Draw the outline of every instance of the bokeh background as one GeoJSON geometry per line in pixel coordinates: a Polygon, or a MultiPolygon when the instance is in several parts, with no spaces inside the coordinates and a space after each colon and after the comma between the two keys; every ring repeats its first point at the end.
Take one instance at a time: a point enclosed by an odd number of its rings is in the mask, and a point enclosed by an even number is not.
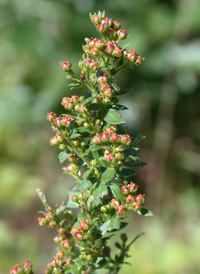
{"type": "Polygon", "coordinates": [[[44,191],[52,205],[67,199],[67,191],[73,186],[73,180],[63,173],[57,158],[58,150],[49,146],[48,140],[53,134],[45,117],[47,112],[53,111],[59,114],[62,110],[60,103],[62,97],[71,95],[64,73],[60,68],[59,61],[70,60],[75,71],[79,71],[77,63],[81,55],[84,37],[96,37],[96,32],[88,17],[90,11],[106,10],[108,16],[120,21],[129,34],[129,49],[135,49],[146,58],[144,64],[133,71],[121,72],[116,79],[121,87],[133,87],[136,91],[131,95],[122,97],[121,101],[131,109],[122,113],[127,122],[131,134],[143,133],[147,137],[141,144],[139,155],[148,165],[139,171],[136,180],[142,192],[146,194],[146,206],[154,212],[155,218],[140,217],[133,213],[129,214],[127,218],[131,222],[126,230],[130,240],[143,230],[146,234],[132,246],[130,262],[134,265],[124,267],[120,273],[170,274],[177,273],[185,274],[192,273],[200,273],[200,200],[200,96],[199,87],[200,65],[200,0],[143,0],[139,1],[117,0],[0,0],[0,90],[0,148],[1,152],[0,163],[0,274],[7,274],[14,264],[21,263],[25,258],[32,261],[36,274],[44,273],[46,265],[56,251],[52,239],[55,234],[50,229],[38,227],[38,211],[44,209],[34,190],[39,187],[44,191]]]}

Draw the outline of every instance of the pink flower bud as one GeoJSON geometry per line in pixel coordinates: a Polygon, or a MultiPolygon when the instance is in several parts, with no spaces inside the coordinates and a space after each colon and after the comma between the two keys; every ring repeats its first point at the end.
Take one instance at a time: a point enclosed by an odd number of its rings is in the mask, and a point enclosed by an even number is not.
{"type": "Polygon", "coordinates": [[[136,65],[140,65],[143,60],[140,56],[139,56],[136,61],[136,65]]]}
{"type": "Polygon", "coordinates": [[[39,217],[38,220],[40,226],[43,226],[47,224],[47,222],[46,218],[39,217]]]}
{"type": "Polygon", "coordinates": [[[103,49],[104,45],[104,42],[101,40],[97,40],[95,44],[95,46],[99,49],[103,49]]]}
{"type": "Polygon", "coordinates": [[[118,205],[119,207],[119,202],[116,198],[111,200],[111,204],[116,208],[118,205]]]}
{"type": "Polygon", "coordinates": [[[58,141],[55,136],[53,138],[52,136],[49,140],[50,145],[54,146],[58,145],[58,141]]]}
{"type": "Polygon", "coordinates": [[[112,43],[108,42],[106,45],[105,50],[108,54],[112,54],[113,53],[114,45],[113,47],[112,43]]]}
{"type": "Polygon", "coordinates": [[[121,138],[121,144],[128,145],[132,144],[131,143],[131,139],[130,135],[126,134],[124,135],[122,135],[121,138]]]}
{"type": "Polygon", "coordinates": [[[26,259],[23,263],[24,270],[31,270],[32,268],[32,267],[31,263],[27,260],[26,259]]]}
{"type": "Polygon", "coordinates": [[[47,221],[54,219],[53,218],[53,216],[51,212],[49,212],[45,214],[45,217],[47,221]]]}
{"type": "Polygon", "coordinates": [[[93,14],[92,21],[95,25],[99,25],[101,22],[101,18],[99,16],[95,15],[94,16],[93,14]]]}
{"type": "Polygon", "coordinates": [[[63,141],[63,136],[61,134],[57,133],[56,134],[56,139],[58,143],[62,143],[63,141]]]}
{"type": "Polygon", "coordinates": [[[101,83],[106,83],[107,82],[107,78],[105,74],[101,75],[98,77],[98,82],[101,83]]]}
{"type": "Polygon", "coordinates": [[[74,196],[73,194],[71,198],[72,200],[72,201],[77,203],[79,199],[78,200],[78,195],[74,194],[74,196]]]}
{"type": "Polygon", "coordinates": [[[129,194],[126,198],[126,201],[129,203],[135,202],[133,201],[135,200],[133,196],[129,194]]]}
{"type": "Polygon", "coordinates": [[[98,134],[94,136],[93,139],[93,143],[96,144],[101,144],[102,142],[101,136],[98,134]]]}
{"type": "Polygon", "coordinates": [[[66,249],[68,249],[70,246],[69,240],[67,239],[65,239],[65,240],[61,242],[62,246],[66,249]]]}
{"type": "Polygon", "coordinates": [[[115,19],[112,23],[113,29],[115,30],[119,30],[121,28],[121,24],[117,21],[115,19]]]}
{"type": "Polygon", "coordinates": [[[113,51],[112,56],[117,57],[121,57],[122,56],[122,52],[121,49],[120,49],[117,47],[115,47],[113,51]]]}
{"type": "Polygon", "coordinates": [[[140,203],[144,203],[145,200],[142,194],[138,194],[136,197],[136,201],[140,203]]]}
{"type": "Polygon", "coordinates": [[[46,114],[48,115],[46,117],[49,122],[51,122],[55,119],[56,115],[55,113],[51,112],[46,114]]]}
{"type": "Polygon", "coordinates": [[[141,209],[141,204],[139,202],[135,202],[133,203],[133,207],[136,211],[137,210],[141,209]]]}
{"type": "Polygon", "coordinates": [[[49,224],[50,229],[51,228],[55,228],[56,226],[56,222],[54,221],[50,221],[49,224]]]}
{"type": "Polygon", "coordinates": [[[63,62],[62,63],[62,68],[65,72],[69,72],[71,68],[71,66],[72,66],[70,62],[65,61],[63,62]]]}
{"type": "Polygon", "coordinates": [[[122,188],[121,189],[123,194],[128,195],[130,190],[129,189],[127,186],[122,186],[122,188]]]}
{"type": "Polygon", "coordinates": [[[60,259],[63,259],[64,255],[63,251],[62,250],[58,250],[57,254],[56,252],[56,257],[60,259]]]}
{"type": "Polygon", "coordinates": [[[83,230],[87,231],[89,229],[89,225],[86,221],[82,220],[81,219],[79,226],[80,229],[83,230]]]}
{"type": "Polygon", "coordinates": [[[79,229],[77,227],[73,226],[70,231],[70,232],[74,237],[75,235],[75,233],[79,232],[79,229]]]}
{"type": "Polygon", "coordinates": [[[55,119],[54,120],[54,124],[59,128],[61,125],[61,121],[62,119],[58,117],[55,119]]]}
{"type": "Polygon", "coordinates": [[[83,240],[83,236],[82,232],[76,232],[75,235],[76,240],[81,240],[79,241],[83,240]]]}
{"type": "Polygon", "coordinates": [[[107,143],[109,140],[109,136],[108,132],[104,131],[106,132],[101,133],[101,138],[102,142],[107,143]]]}
{"type": "Polygon", "coordinates": [[[60,234],[64,235],[66,233],[66,229],[61,227],[58,229],[58,230],[60,234]]]}
{"type": "Polygon", "coordinates": [[[80,97],[75,95],[71,97],[70,102],[74,104],[77,104],[79,101],[80,97]]]}
{"type": "Polygon", "coordinates": [[[16,274],[20,273],[21,269],[22,271],[22,266],[18,264],[14,266],[10,272],[10,274],[16,274]]]}
{"type": "Polygon", "coordinates": [[[62,238],[60,234],[56,235],[54,238],[54,242],[56,243],[60,243],[62,240],[62,238]]]}
{"type": "Polygon", "coordinates": [[[110,28],[107,35],[108,35],[109,39],[113,40],[117,39],[117,33],[114,29],[110,28]]]}
{"type": "Polygon", "coordinates": [[[118,143],[120,140],[120,138],[118,134],[114,132],[113,132],[110,137],[110,142],[114,143],[118,143]]]}
{"type": "Polygon", "coordinates": [[[118,30],[117,34],[118,32],[118,39],[121,40],[122,40],[127,38],[127,34],[125,30],[123,29],[119,29],[121,30],[118,30]]]}
{"type": "Polygon", "coordinates": [[[106,25],[108,24],[101,24],[97,26],[97,28],[98,32],[99,32],[104,35],[108,30],[110,28],[106,25]]]}
{"type": "Polygon", "coordinates": [[[125,213],[126,209],[124,205],[120,205],[116,207],[116,210],[118,214],[122,214],[125,213]]]}
{"type": "Polygon", "coordinates": [[[135,183],[131,183],[133,184],[129,184],[128,187],[130,189],[130,193],[133,193],[137,191],[138,187],[135,183]]]}
{"type": "Polygon", "coordinates": [[[110,27],[112,23],[112,20],[110,18],[106,17],[101,21],[101,24],[105,24],[110,27]]]}
{"type": "Polygon", "coordinates": [[[91,55],[95,56],[98,55],[99,51],[99,49],[95,47],[93,47],[90,52],[91,54],[91,55]]]}
{"type": "Polygon", "coordinates": [[[69,154],[68,159],[68,161],[72,163],[76,163],[78,161],[78,157],[74,154],[70,153],[72,154],[69,154]]]}
{"type": "Polygon", "coordinates": [[[109,98],[110,97],[112,96],[112,90],[113,89],[109,88],[104,91],[104,95],[109,98]]]}

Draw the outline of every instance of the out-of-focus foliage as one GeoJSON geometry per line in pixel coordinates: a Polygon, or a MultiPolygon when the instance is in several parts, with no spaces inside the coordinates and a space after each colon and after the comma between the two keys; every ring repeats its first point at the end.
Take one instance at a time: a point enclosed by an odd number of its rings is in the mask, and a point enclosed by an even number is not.
{"type": "Polygon", "coordinates": [[[45,190],[53,203],[67,199],[67,192],[73,183],[63,174],[57,159],[58,151],[49,147],[48,140],[52,133],[45,119],[46,113],[50,111],[60,112],[59,104],[63,96],[67,96],[72,93],[66,87],[65,74],[60,69],[59,62],[65,60],[72,62],[74,70],[78,72],[77,63],[82,52],[81,45],[85,36],[92,37],[95,31],[89,21],[88,15],[89,11],[105,10],[109,16],[120,21],[130,35],[130,48],[134,48],[147,59],[142,66],[136,70],[120,74],[118,80],[121,87],[136,87],[136,92],[130,97],[122,97],[131,110],[121,113],[132,129],[132,134],[140,132],[148,136],[142,145],[140,157],[150,164],[141,170],[137,177],[137,181],[146,193],[146,201],[157,217],[143,221],[132,214],[133,223],[129,225],[130,237],[134,237],[131,231],[147,233],[132,248],[133,257],[129,260],[134,262],[133,266],[124,268],[123,273],[130,273],[134,271],[140,273],[198,273],[200,267],[197,256],[200,244],[199,198],[200,162],[200,98],[199,87],[200,65],[200,2],[196,0],[173,0],[167,1],[144,0],[140,1],[82,0],[0,0],[0,53],[1,57],[0,68],[0,148],[1,152],[0,165],[0,273],[6,273],[15,264],[27,259],[31,260],[35,266],[36,273],[43,273],[45,266],[53,253],[53,248],[51,231],[39,227],[37,223],[38,212],[42,207],[35,193],[37,186],[45,190]]]}

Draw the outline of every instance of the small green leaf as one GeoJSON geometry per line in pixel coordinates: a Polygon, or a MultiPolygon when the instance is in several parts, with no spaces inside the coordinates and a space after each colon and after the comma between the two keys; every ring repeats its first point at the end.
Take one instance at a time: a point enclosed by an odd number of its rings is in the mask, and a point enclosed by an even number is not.
{"type": "Polygon", "coordinates": [[[136,211],[139,215],[148,216],[153,216],[153,213],[151,211],[144,208],[142,208],[136,211]]]}
{"type": "Polygon", "coordinates": [[[105,159],[100,159],[101,164],[106,167],[110,167],[111,166],[111,162],[105,159]]]}
{"type": "Polygon", "coordinates": [[[71,195],[77,194],[78,196],[79,193],[74,191],[70,191],[69,194],[69,200],[67,204],[67,207],[70,208],[78,208],[78,204],[72,201],[71,197],[73,196],[71,195]]]}
{"type": "Polygon", "coordinates": [[[137,152],[136,151],[136,150],[132,148],[128,149],[127,149],[123,151],[124,155],[127,156],[131,155],[137,152]]]}
{"type": "Polygon", "coordinates": [[[92,184],[90,180],[84,180],[82,181],[76,185],[73,189],[74,190],[82,190],[90,188],[93,184],[92,184]]]}
{"type": "Polygon", "coordinates": [[[122,118],[120,118],[120,116],[118,112],[111,110],[109,110],[104,118],[105,121],[110,124],[118,124],[125,123],[124,119],[122,118]]]}
{"type": "Polygon", "coordinates": [[[116,90],[114,91],[119,91],[119,86],[116,84],[118,83],[112,82],[111,86],[112,84],[112,87],[116,90]]]}
{"type": "Polygon", "coordinates": [[[123,177],[128,177],[136,174],[136,171],[133,169],[125,168],[123,168],[119,170],[118,173],[120,175],[125,176],[123,177]]]}
{"type": "Polygon", "coordinates": [[[119,229],[120,227],[120,221],[119,217],[115,217],[111,219],[108,227],[108,231],[114,230],[115,229],[119,229]]]}
{"type": "Polygon", "coordinates": [[[113,184],[110,185],[111,190],[115,198],[119,200],[120,203],[124,204],[124,198],[120,189],[119,186],[113,183],[113,184]]]}
{"type": "Polygon", "coordinates": [[[86,179],[89,177],[91,177],[89,176],[93,174],[92,170],[88,169],[90,170],[88,170],[84,173],[83,178],[86,179]]]}
{"type": "Polygon", "coordinates": [[[112,109],[120,111],[121,110],[125,110],[129,109],[125,106],[118,104],[116,105],[112,105],[111,107],[112,109]]]}
{"type": "Polygon", "coordinates": [[[95,190],[94,193],[96,198],[101,197],[102,197],[108,194],[108,190],[105,184],[102,183],[100,184],[99,185],[95,190]]]}
{"type": "Polygon", "coordinates": [[[142,167],[148,164],[146,163],[141,161],[139,162],[129,162],[125,163],[125,166],[130,167],[137,168],[142,167]]]}
{"type": "Polygon", "coordinates": [[[104,235],[108,229],[110,222],[110,220],[109,220],[102,225],[100,227],[101,234],[104,235]]]}
{"type": "Polygon", "coordinates": [[[61,152],[60,152],[58,156],[59,160],[61,164],[68,158],[69,154],[66,150],[61,152]]]}
{"type": "Polygon", "coordinates": [[[133,92],[133,90],[131,87],[130,89],[122,90],[121,90],[117,92],[116,93],[117,96],[123,95],[133,92]]]}
{"type": "Polygon", "coordinates": [[[101,109],[102,109],[102,104],[98,103],[92,103],[94,104],[90,104],[88,107],[88,110],[93,111],[97,111],[101,109]]]}
{"type": "Polygon", "coordinates": [[[101,181],[105,183],[110,181],[114,178],[115,174],[115,169],[113,168],[109,168],[111,167],[107,168],[105,172],[103,173],[101,181]]]}
{"type": "Polygon", "coordinates": [[[83,105],[84,105],[92,101],[92,100],[97,98],[97,96],[93,96],[88,98],[87,98],[80,104],[83,105]]]}

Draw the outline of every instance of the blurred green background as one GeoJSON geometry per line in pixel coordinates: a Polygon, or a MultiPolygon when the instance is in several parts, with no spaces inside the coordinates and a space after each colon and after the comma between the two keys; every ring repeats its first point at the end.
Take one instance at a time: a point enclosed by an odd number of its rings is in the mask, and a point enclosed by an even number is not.
{"type": "Polygon", "coordinates": [[[64,73],[60,68],[60,61],[72,61],[75,72],[79,71],[77,63],[81,56],[84,37],[96,37],[96,32],[88,17],[88,13],[104,9],[108,16],[119,21],[129,34],[128,49],[135,49],[146,59],[143,65],[133,71],[125,71],[118,75],[117,81],[123,88],[132,87],[136,90],[132,95],[122,97],[121,101],[131,109],[122,113],[127,122],[131,134],[142,133],[147,137],[141,144],[142,148],[138,155],[149,165],[139,170],[136,181],[140,186],[142,193],[146,193],[146,206],[154,212],[155,217],[151,218],[138,217],[133,213],[126,218],[131,222],[127,229],[130,240],[143,230],[146,234],[133,245],[131,251],[133,266],[126,266],[120,273],[170,274],[177,273],[185,274],[192,273],[200,273],[200,203],[199,199],[200,191],[200,96],[199,87],[200,65],[200,0],[167,0],[163,1],[147,0],[136,1],[118,0],[0,0],[0,88],[0,213],[0,274],[8,273],[14,264],[21,263],[25,258],[32,261],[36,274],[44,273],[45,266],[55,253],[55,246],[51,240],[55,234],[50,229],[38,227],[38,211],[44,209],[34,190],[39,187],[44,191],[52,205],[67,199],[67,191],[73,186],[73,180],[63,173],[57,158],[58,150],[49,146],[48,140],[53,134],[45,117],[47,112],[53,111],[60,114],[62,110],[60,103],[62,97],[71,95],[64,73]]]}

